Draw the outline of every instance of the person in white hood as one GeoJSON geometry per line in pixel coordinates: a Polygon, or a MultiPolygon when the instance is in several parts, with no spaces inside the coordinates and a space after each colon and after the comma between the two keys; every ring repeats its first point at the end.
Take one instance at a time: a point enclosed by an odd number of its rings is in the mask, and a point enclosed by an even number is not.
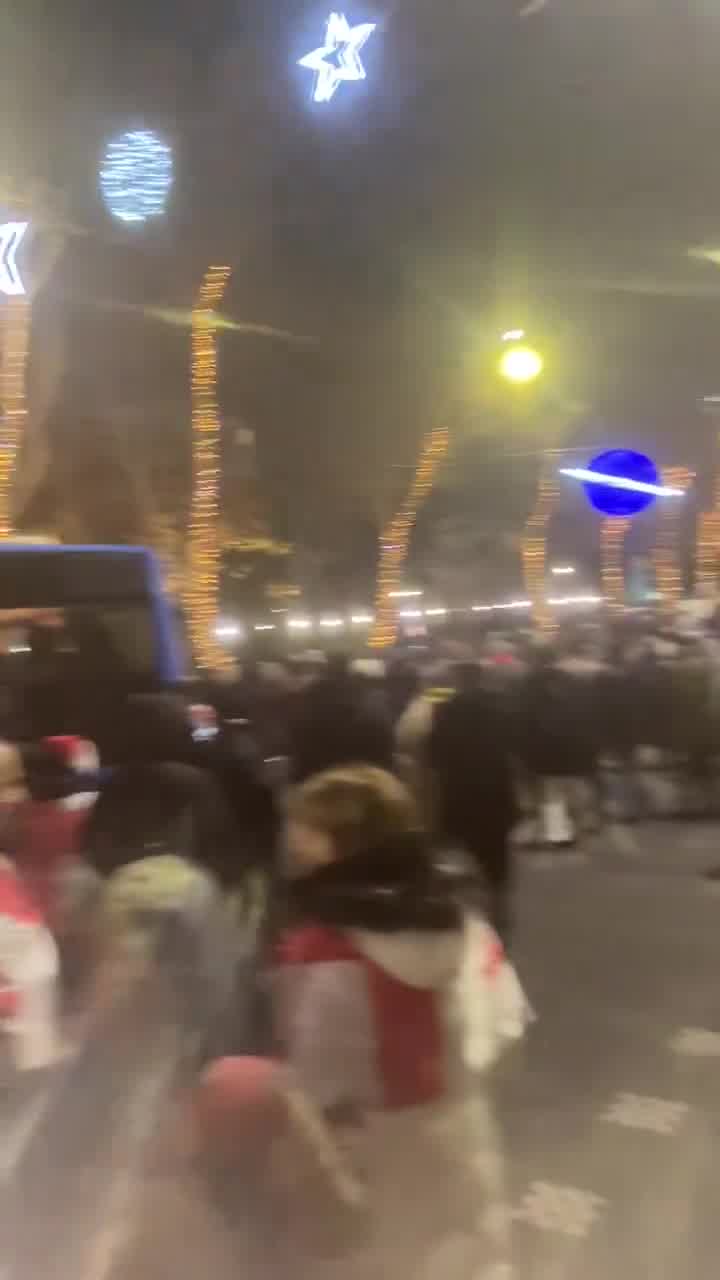
{"type": "Polygon", "coordinates": [[[503,1164],[497,1132],[479,1074],[494,1063],[503,1044],[523,1035],[529,1007],[497,937],[482,919],[467,917],[457,904],[457,889],[433,867],[431,852],[418,829],[412,797],[397,780],[375,768],[353,766],[321,773],[291,794],[288,812],[289,920],[278,944],[272,974],[280,1038],[291,1078],[324,1115],[351,1176],[364,1188],[362,1222],[342,1256],[322,1257],[322,1249],[306,1249],[307,1274],[367,1280],[386,1274],[410,1280],[472,1280],[509,1275],[507,1225],[503,1218],[503,1164]]]}

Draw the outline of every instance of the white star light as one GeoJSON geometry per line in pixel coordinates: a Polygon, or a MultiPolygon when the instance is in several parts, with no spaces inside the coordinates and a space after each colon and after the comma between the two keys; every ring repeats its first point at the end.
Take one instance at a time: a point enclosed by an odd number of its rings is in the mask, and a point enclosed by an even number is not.
{"type": "Polygon", "coordinates": [[[29,224],[25,222],[11,222],[0,226],[0,291],[9,297],[25,295],[26,291],[17,266],[16,257],[19,246],[28,229],[29,224]]]}
{"type": "Polygon", "coordinates": [[[358,81],[366,78],[365,70],[359,55],[363,47],[377,26],[373,22],[350,27],[344,15],[331,13],[327,24],[324,45],[299,60],[298,65],[316,72],[313,100],[319,103],[330,102],[342,81],[358,81]]]}

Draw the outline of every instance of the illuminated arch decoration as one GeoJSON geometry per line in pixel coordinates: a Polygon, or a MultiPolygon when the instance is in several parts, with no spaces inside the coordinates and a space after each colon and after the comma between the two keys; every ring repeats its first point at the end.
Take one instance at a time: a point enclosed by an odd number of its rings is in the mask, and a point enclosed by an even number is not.
{"type": "Polygon", "coordinates": [[[398,620],[394,593],[400,588],[403,569],[407,556],[411,536],[419,510],[431,491],[440,465],[446,457],[449,445],[449,432],[446,425],[435,429],[426,436],[410,488],[400,508],[381,532],[378,565],[374,623],[369,639],[370,648],[381,649],[391,646],[397,638],[398,620]]]}
{"type": "Polygon", "coordinates": [[[218,645],[214,633],[219,601],[220,540],[219,533],[220,461],[220,421],[216,396],[217,384],[216,309],[224,295],[232,270],[227,266],[210,266],[206,273],[192,315],[192,485],[188,549],[188,582],[185,599],[190,635],[197,661],[203,667],[220,667],[227,662],[227,652],[218,645]]]}
{"type": "MultiPolygon", "coordinates": [[[[655,569],[656,587],[661,596],[661,603],[664,610],[670,612],[683,595],[683,577],[678,550],[679,527],[678,508],[673,504],[662,504],[658,514],[658,527],[653,558],[655,569]]],[[[662,468],[661,476],[663,485],[668,487],[687,491],[694,474],[684,466],[662,468]]]]}
{"type": "Polygon", "coordinates": [[[533,602],[533,615],[536,622],[542,629],[549,629],[553,624],[553,616],[545,601],[546,591],[546,564],[547,528],[558,498],[559,490],[554,454],[548,452],[542,461],[539,475],[535,505],[526,522],[522,542],[522,555],[523,573],[527,597],[533,602]]]}
{"type": "Polygon", "coordinates": [[[107,144],[99,172],[99,185],[103,200],[110,214],[119,221],[129,225],[141,224],[164,213],[173,182],[173,160],[172,149],[161,137],[151,130],[140,129],[126,131],[111,139],[107,144]]]}

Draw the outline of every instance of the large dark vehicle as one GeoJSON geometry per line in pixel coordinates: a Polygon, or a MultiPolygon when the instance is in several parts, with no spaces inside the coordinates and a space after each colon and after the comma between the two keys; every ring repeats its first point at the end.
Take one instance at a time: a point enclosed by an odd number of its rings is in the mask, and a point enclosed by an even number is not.
{"type": "Polygon", "coordinates": [[[108,734],[106,721],[119,701],[133,693],[155,692],[175,686],[183,673],[181,636],[174,608],[162,589],[160,566],[154,554],[146,548],[115,546],[66,546],[8,543],[0,546],[0,682],[3,704],[1,712],[8,736],[39,737],[49,733],[81,733],[95,740],[108,734]]]}

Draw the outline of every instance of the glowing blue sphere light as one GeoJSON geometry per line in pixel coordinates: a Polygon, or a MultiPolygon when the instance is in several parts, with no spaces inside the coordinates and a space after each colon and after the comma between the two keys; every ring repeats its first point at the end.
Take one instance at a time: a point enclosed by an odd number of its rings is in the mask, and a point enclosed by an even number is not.
{"type": "Polygon", "coordinates": [[[588,500],[594,508],[606,516],[621,517],[631,517],[645,509],[659,497],[683,497],[683,491],[662,485],[656,465],[649,457],[633,450],[615,449],[604,452],[593,459],[586,468],[561,468],[561,474],[581,481],[588,500]]]}
{"type": "Polygon", "coordinates": [[[173,159],[171,147],[153,131],[141,129],[122,133],[108,142],[100,169],[99,182],[102,196],[108,210],[112,216],[127,224],[139,224],[162,215],[165,209],[173,180],[173,159]]]}

